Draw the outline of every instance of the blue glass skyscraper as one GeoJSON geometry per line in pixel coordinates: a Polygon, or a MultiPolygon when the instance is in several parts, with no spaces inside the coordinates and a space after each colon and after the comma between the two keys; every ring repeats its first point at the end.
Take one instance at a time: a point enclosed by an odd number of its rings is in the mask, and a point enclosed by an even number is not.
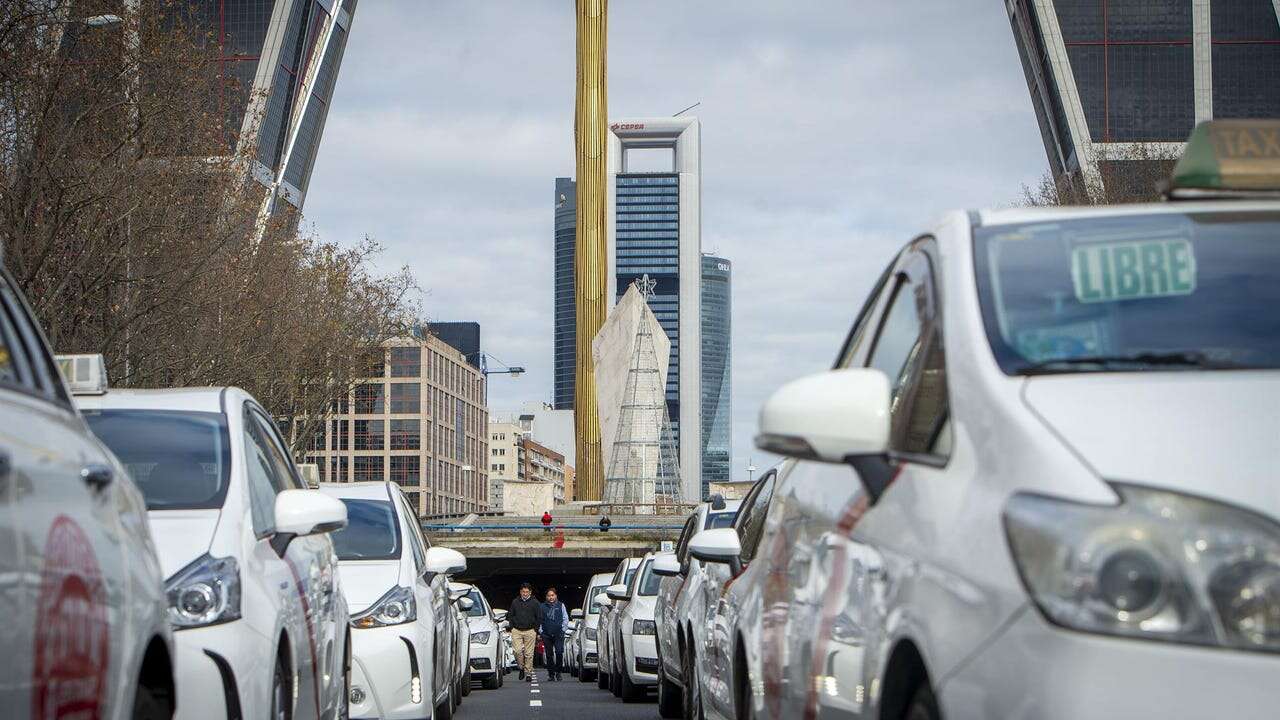
{"type": "Polygon", "coordinates": [[[726,482],[732,479],[730,470],[732,429],[731,396],[731,262],[724,258],[703,254],[701,265],[701,382],[702,500],[708,496],[710,482],[726,482]]]}
{"type": "Polygon", "coordinates": [[[576,183],[572,178],[556,178],[554,223],[553,376],[553,408],[573,410],[575,397],[576,325],[575,288],[574,265],[576,236],[576,183]]]}

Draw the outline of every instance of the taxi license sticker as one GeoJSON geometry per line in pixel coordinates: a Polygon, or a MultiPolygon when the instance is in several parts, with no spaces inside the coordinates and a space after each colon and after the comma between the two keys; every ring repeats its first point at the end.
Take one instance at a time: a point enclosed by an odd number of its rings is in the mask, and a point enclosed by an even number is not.
{"type": "Polygon", "coordinates": [[[1184,238],[1163,238],[1138,241],[1081,244],[1072,249],[1071,266],[1075,297],[1080,303],[1094,303],[1188,295],[1196,290],[1196,264],[1192,244],[1184,238]]]}

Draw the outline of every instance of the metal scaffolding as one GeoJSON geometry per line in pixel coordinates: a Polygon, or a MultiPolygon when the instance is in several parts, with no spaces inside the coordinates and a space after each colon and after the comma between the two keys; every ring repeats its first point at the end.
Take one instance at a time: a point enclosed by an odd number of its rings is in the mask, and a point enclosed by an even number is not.
{"type": "Polygon", "coordinates": [[[659,506],[681,503],[681,490],[678,448],[674,440],[667,408],[665,382],[654,344],[654,331],[663,332],[648,307],[647,300],[653,291],[653,281],[646,276],[636,285],[647,303],[637,328],[611,457],[605,480],[604,499],[605,503],[628,503],[659,506]]]}

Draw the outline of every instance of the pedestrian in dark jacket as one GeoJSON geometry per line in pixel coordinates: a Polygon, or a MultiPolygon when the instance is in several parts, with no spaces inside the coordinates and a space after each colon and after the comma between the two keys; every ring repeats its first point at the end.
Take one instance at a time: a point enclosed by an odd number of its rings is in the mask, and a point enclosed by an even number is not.
{"type": "Polygon", "coordinates": [[[546,590],[546,602],[542,603],[542,611],[541,634],[543,638],[549,682],[561,680],[565,636],[567,635],[569,616],[565,605],[559,601],[555,587],[546,590]]]}
{"type": "Polygon", "coordinates": [[[533,682],[533,660],[536,644],[538,629],[543,623],[543,606],[532,595],[532,586],[525,582],[520,588],[518,597],[513,600],[506,618],[511,627],[513,650],[520,668],[520,677],[527,682],[533,682]]]}

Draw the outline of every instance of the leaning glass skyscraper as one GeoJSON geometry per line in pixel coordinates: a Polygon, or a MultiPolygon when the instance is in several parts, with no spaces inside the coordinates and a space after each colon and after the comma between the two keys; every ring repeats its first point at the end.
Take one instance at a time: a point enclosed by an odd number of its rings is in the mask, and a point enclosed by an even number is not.
{"type": "Polygon", "coordinates": [[[701,475],[702,499],[708,498],[710,482],[726,482],[732,479],[730,470],[732,429],[731,396],[731,262],[724,258],[703,254],[701,265],[701,375],[702,471],[701,475]]]}
{"type": "Polygon", "coordinates": [[[555,180],[553,322],[553,408],[560,410],[574,408],[575,389],[576,337],[575,276],[574,262],[576,250],[576,184],[573,179],[561,177],[555,180]]]}

